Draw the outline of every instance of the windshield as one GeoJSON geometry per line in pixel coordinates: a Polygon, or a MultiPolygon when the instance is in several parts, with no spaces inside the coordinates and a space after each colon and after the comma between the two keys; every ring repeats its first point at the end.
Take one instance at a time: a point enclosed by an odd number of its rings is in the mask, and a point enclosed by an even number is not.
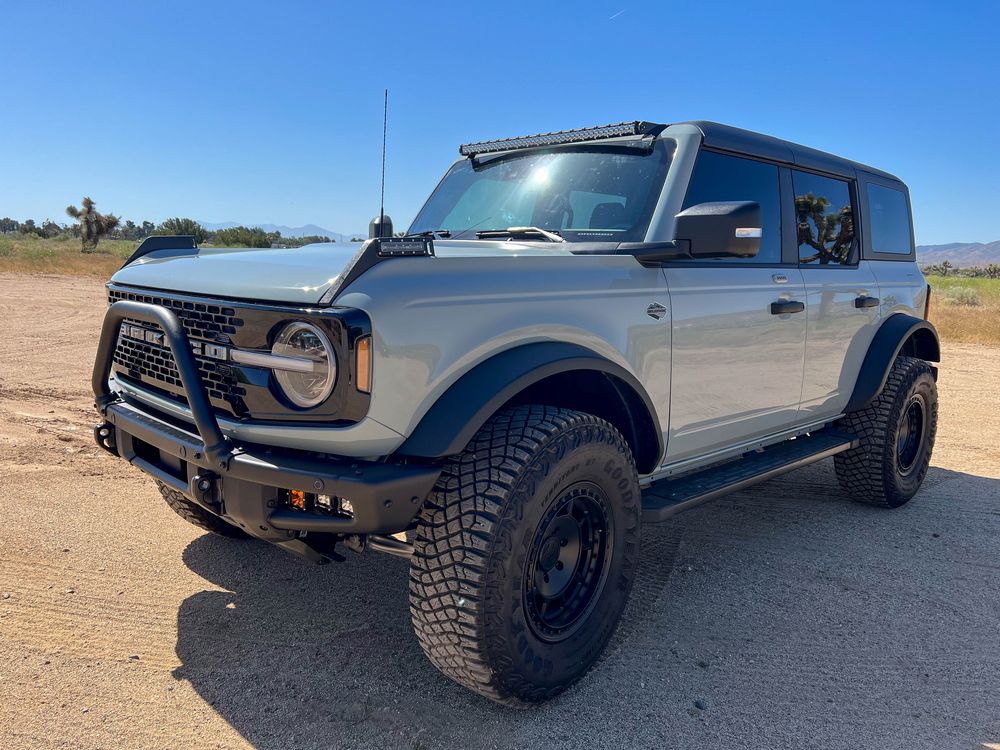
{"type": "Polygon", "coordinates": [[[559,233],[566,241],[639,241],[643,240],[673,152],[673,141],[658,141],[652,151],[609,144],[565,147],[551,150],[518,152],[491,158],[466,159],[454,165],[432,194],[410,227],[410,233],[442,231],[457,239],[475,239],[478,232],[523,227],[533,227],[559,233]]]}

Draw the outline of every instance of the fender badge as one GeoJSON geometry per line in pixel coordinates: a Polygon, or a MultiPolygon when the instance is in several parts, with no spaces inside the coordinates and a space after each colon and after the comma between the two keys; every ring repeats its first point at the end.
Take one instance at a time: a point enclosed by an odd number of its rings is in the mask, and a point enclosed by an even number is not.
{"type": "Polygon", "coordinates": [[[649,316],[657,320],[663,318],[667,312],[667,308],[658,302],[653,302],[647,307],[646,312],[649,316]]]}

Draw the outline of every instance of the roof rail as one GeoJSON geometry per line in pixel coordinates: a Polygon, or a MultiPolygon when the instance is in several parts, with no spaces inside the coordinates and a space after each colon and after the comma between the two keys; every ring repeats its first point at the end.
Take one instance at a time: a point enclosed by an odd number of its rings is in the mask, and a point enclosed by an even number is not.
{"type": "Polygon", "coordinates": [[[632,121],[592,127],[559,131],[541,134],[463,144],[459,148],[459,153],[463,156],[473,157],[479,154],[486,153],[590,141],[626,136],[655,136],[667,126],[644,121],[632,121]]]}

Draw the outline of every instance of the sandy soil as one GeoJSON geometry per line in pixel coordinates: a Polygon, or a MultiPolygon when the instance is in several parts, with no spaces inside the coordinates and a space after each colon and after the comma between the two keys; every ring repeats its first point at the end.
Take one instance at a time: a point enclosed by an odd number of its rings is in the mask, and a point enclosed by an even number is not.
{"type": "Polygon", "coordinates": [[[886,512],[852,504],[837,491],[828,461],[644,530],[642,574],[622,627],[600,667],[567,696],[525,713],[498,708],[443,679],[425,661],[408,625],[405,561],[370,553],[337,566],[313,567],[264,544],[214,538],[186,524],[166,507],[150,481],[93,446],[90,430],[95,420],[88,383],[103,304],[103,287],[91,279],[0,274],[0,748],[117,748],[524,747],[983,748],[1000,738],[1000,349],[948,345],[940,376],[941,422],[933,466],[921,495],[900,511],[886,512]]]}

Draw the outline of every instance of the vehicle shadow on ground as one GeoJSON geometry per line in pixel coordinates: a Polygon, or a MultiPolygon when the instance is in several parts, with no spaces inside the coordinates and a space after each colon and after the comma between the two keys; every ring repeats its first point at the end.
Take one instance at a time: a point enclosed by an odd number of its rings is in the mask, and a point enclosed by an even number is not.
{"type": "MultiPolygon", "coordinates": [[[[727,737],[744,746],[783,746],[783,733],[812,721],[810,741],[829,748],[851,744],[842,724],[829,724],[829,745],[822,742],[830,711],[825,699],[802,703],[799,714],[783,709],[758,728],[763,734],[756,742],[744,732],[769,709],[759,701],[773,678],[773,691],[784,690],[781,669],[740,681],[686,662],[683,653],[711,645],[723,665],[727,649],[745,649],[744,641],[773,638],[773,620],[780,617],[789,631],[814,629],[824,607],[843,608],[820,591],[818,601],[801,608],[785,574],[774,561],[812,577],[839,574],[846,565],[881,567],[884,546],[899,543],[900,524],[929,539],[947,514],[920,506],[969,502],[969,498],[1000,497],[1000,481],[934,468],[911,513],[892,520],[886,512],[852,504],[837,491],[829,466],[808,468],[683,515],[665,526],[645,527],[640,578],[620,630],[598,668],[574,690],[541,708],[525,711],[501,708],[444,679],[425,659],[409,625],[406,560],[370,552],[327,567],[313,566],[263,543],[201,536],[184,549],[184,561],[192,571],[227,591],[207,590],[185,599],[178,612],[177,678],[185,680],[256,749],[396,746],[404,748],[506,746],[612,746],[640,746],[637,731],[664,741],[714,742],[727,737]],[[710,734],[691,696],[712,694],[734,708],[729,714],[714,710],[710,734]],[[729,630],[717,624],[725,606],[748,585],[759,593],[752,599],[734,602],[739,614],[729,630]],[[684,577],[699,567],[708,573],[696,584],[684,577]],[[698,632],[684,621],[700,622],[698,632]]],[[[869,697],[844,692],[860,726],[868,720],[912,738],[915,719],[901,716],[899,726],[873,714],[869,697]]],[[[841,668],[851,655],[822,649],[805,655],[795,670],[823,675],[841,668]]],[[[898,584],[901,602],[910,600],[905,576],[898,584]]],[[[981,523],[983,507],[977,507],[966,523],[981,523]]],[[[877,626],[863,613],[858,627],[877,626]]],[[[899,658],[906,658],[905,643],[899,642],[899,658]]]]}

